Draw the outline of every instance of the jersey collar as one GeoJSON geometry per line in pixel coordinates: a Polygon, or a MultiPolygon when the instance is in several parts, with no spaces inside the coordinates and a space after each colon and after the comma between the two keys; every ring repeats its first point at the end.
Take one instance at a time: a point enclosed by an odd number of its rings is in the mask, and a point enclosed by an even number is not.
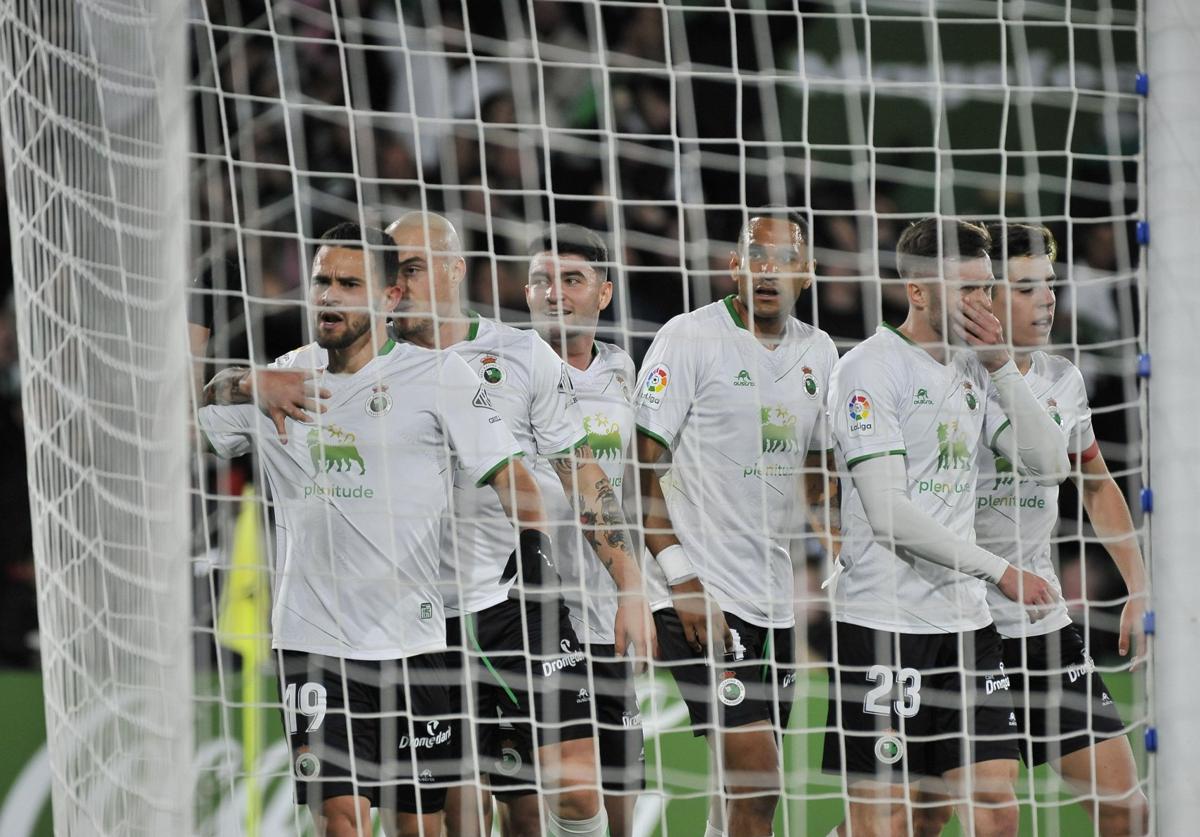
{"type": "Polygon", "coordinates": [[[724,298],[724,303],[727,310],[735,325],[742,330],[750,331],[738,312],[734,304],[735,294],[730,294],[724,298]]]}
{"type": "Polygon", "coordinates": [[[396,344],[395,340],[389,338],[383,345],[378,352],[378,356],[383,356],[388,354],[395,348],[396,344]]]}
{"type": "Polygon", "coordinates": [[[470,321],[468,331],[465,340],[469,342],[475,340],[478,334],[480,323],[480,315],[476,312],[468,309],[467,313],[470,321]]]}
{"type": "Polygon", "coordinates": [[[880,327],[891,332],[911,346],[917,346],[917,344],[897,328],[885,322],[881,323],[880,327]]]}

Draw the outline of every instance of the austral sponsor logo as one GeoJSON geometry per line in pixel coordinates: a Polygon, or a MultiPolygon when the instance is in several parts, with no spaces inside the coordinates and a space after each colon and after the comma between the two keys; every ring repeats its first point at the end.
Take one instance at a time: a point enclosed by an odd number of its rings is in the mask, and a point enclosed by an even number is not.
{"type": "Polygon", "coordinates": [[[398,748],[402,750],[411,746],[417,749],[427,749],[447,743],[453,736],[453,726],[436,720],[430,720],[425,725],[425,735],[404,735],[399,739],[398,748]]]}
{"type": "Polygon", "coordinates": [[[741,369],[733,379],[733,385],[739,387],[752,387],[756,386],[749,373],[746,369],[741,369]]]}
{"type": "Polygon", "coordinates": [[[543,676],[548,677],[559,671],[574,667],[585,660],[585,655],[580,651],[572,651],[570,640],[565,638],[561,640],[560,645],[563,655],[553,660],[542,662],[543,676]]]}
{"type": "Polygon", "coordinates": [[[934,401],[929,396],[928,389],[925,387],[921,387],[917,389],[912,402],[914,406],[922,406],[933,405],[934,401]]]}

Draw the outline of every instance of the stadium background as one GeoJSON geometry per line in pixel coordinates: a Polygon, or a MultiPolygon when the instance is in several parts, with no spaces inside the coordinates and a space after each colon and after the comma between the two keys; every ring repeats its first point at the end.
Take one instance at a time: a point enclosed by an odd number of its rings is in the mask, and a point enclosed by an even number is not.
{"type": "MultiPolygon", "coordinates": [[[[524,240],[541,219],[571,220],[605,231],[615,243],[617,291],[608,335],[640,357],[658,324],[733,289],[723,267],[744,206],[785,203],[812,212],[818,283],[800,301],[798,315],[828,331],[843,350],[871,332],[881,317],[896,324],[903,315],[903,290],[889,280],[893,245],[906,220],[936,210],[971,217],[1045,217],[1063,244],[1058,273],[1073,280],[1060,296],[1054,341],[1079,349],[1105,457],[1131,497],[1140,489],[1138,420],[1132,392],[1137,312],[1131,215],[1136,205],[1139,129],[1135,102],[1101,93],[1130,92],[1137,65],[1134,3],[1073,3],[1068,24],[1057,4],[1025,3],[1024,24],[1000,24],[995,3],[945,3],[938,19],[900,19],[904,4],[870,2],[870,19],[840,3],[760,2],[732,15],[721,3],[691,2],[666,14],[657,4],[606,6],[599,16],[579,2],[467,0],[341,3],[336,22],[324,1],[276,3],[269,17],[261,3],[211,0],[193,9],[193,263],[216,326],[213,356],[265,361],[305,340],[300,282],[312,252],[301,243],[364,205],[381,221],[420,205],[446,212],[461,225],[469,256],[469,294],[476,309],[514,323],[523,320],[524,240]],[[402,59],[396,9],[403,11],[411,61],[402,59]],[[544,65],[544,108],[532,59],[535,41],[544,65]],[[605,73],[594,57],[601,42],[607,52],[605,73]],[[1003,89],[1003,79],[1019,79],[1024,92],[1003,89]],[[280,91],[301,105],[280,106],[280,91]],[[296,40],[271,38],[269,27],[296,40]]],[[[41,745],[35,600],[10,277],[0,276],[0,430],[8,451],[0,461],[0,497],[8,514],[8,547],[0,556],[0,691],[18,712],[0,771],[2,798],[41,745]]],[[[1063,487],[1059,553],[1064,583],[1101,666],[1116,665],[1114,626],[1122,587],[1098,545],[1082,546],[1079,500],[1070,484],[1063,487]]],[[[809,554],[798,584],[799,615],[813,667],[798,725],[823,724],[827,615],[814,601],[823,555],[809,554]]],[[[703,776],[668,776],[684,797],[669,810],[672,825],[703,820],[703,776]]],[[[205,571],[205,543],[227,544],[237,503],[210,502],[209,531],[194,533],[199,572],[205,571]]],[[[671,733],[661,741],[663,765],[704,763],[689,734],[671,733]]],[[[250,468],[244,463],[203,477],[220,493],[235,498],[250,468]]],[[[810,802],[791,811],[815,828],[837,820],[836,802],[810,802]]],[[[820,738],[797,735],[791,767],[816,764],[820,738]]],[[[212,625],[213,605],[207,583],[196,584],[196,624],[212,625]]],[[[213,671],[212,634],[196,632],[197,671],[213,671]]],[[[834,795],[810,766],[808,794],[834,795]]],[[[1047,833],[1072,833],[1066,818],[1047,833]]],[[[1133,701],[1133,687],[1123,680],[1117,690],[1133,701]]]]}

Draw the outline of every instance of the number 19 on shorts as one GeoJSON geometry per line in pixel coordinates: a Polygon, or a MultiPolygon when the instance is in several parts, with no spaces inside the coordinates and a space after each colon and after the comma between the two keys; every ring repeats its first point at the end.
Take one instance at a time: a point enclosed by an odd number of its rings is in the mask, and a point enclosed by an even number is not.
{"type": "Polygon", "coordinates": [[[295,733],[298,727],[297,714],[307,717],[306,733],[310,733],[320,728],[326,715],[327,694],[325,686],[317,682],[306,682],[297,689],[297,683],[287,683],[283,695],[284,711],[288,734],[295,733]],[[297,704],[297,694],[300,700],[297,704]]]}

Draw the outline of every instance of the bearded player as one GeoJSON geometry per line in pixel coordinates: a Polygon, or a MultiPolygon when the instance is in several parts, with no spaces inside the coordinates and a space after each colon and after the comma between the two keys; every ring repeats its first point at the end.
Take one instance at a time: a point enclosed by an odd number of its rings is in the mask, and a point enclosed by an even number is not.
{"type": "Polygon", "coordinates": [[[370,807],[395,816],[384,828],[407,837],[440,834],[448,761],[454,730],[447,713],[445,613],[439,589],[441,519],[450,506],[452,462],[475,483],[488,489],[530,532],[546,530],[536,481],[516,459],[521,450],[497,413],[478,399],[483,386],[461,358],[388,340],[386,315],[401,299],[395,255],[382,231],[342,223],[324,235],[312,265],[310,308],[317,341],[280,358],[275,365],[305,370],[304,376],[279,373],[323,388],[328,397],[320,420],[305,424],[285,417],[282,428],[295,434],[287,444],[249,401],[249,370],[224,373],[207,386],[198,422],[217,454],[231,458],[255,449],[270,484],[277,531],[278,563],[272,617],[272,643],[279,660],[284,721],[292,754],[298,802],[309,806],[319,835],[370,835],[370,807]]]}

